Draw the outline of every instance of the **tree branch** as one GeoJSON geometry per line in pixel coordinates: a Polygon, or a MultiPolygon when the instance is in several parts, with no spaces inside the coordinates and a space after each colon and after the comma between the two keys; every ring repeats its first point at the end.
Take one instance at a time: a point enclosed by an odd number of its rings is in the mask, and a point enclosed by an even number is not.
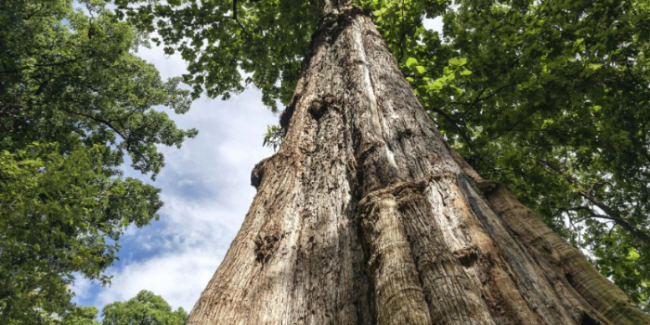
{"type": "Polygon", "coordinates": [[[463,138],[471,152],[473,152],[473,146],[472,142],[469,137],[453,118],[445,112],[435,107],[429,107],[427,108],[442,116],[455,127],[462,138],[463,138]]]}
{"type": "Polygon", "coordinates": [[[590,194],[583,190],[578,193],[582,196],[596,206],[605,212],[608,215],[606,216],[598,214],[591,214],[595,216],[595,217],[607,219],[613,221],[618,225],[623,228],[642,241],[650,248],[650,235],[631,224],[616,211],[605,204],[601,202],[596,198],[590,194]]]}
{"type": "MultiPolygon", "coordinates": [[[[594,217],[610,220],[633,235],[635,237],[643,242],[650,247],[650,235],[632,224],[615,210],[599,200],[589,192],[585,190],[582,186],[576,179],[562,171],[557,167],[543,160],[538,160],[538,163],[542,163],[548,168],[560,174],[570,183],[579,188],[578,194],[607,214],[605,215],[595,213],[590,209],[590,215],[594,217]]],[[[600,183],[595,183],[591,186],[591,190],[596,185],[600,183]]]]}
{"type": "Polygon", "coordinates": [[[237,16],[237,1],[239,0],[233,0],[233,9],[232,7],[233,12],[232,19],[239,25],[243,32],[248,38],[252,38],[251,34],[249,33],[248,32],[245,27],[239,20],[237,16]]]}

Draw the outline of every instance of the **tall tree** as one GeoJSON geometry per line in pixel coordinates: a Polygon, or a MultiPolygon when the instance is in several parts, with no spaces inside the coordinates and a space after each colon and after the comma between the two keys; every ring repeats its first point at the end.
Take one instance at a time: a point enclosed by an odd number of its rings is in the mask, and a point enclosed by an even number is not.
{"type": "Polygon", "coordinates": [[[187,317],[187,313],[181,308],[174,311],[163,298],[149,291],[143,290],[130,300],[123,302],[115,302],[105,305],[102,311],[103,318],[101,322],[97,320],[98,311],[96,307],[76,307],[69,312],[63,317],[52,317],[47,325],[158,325],[182,325],[187,317]]]}
{"type": "Polygon", "coordinates": [[[122,177],[120,168],[128,154],[134,169],[155,176],[165,163],[157,148],[158,145],[180,146],[184,139],[197,133],[193,130],[179,130],[164,112],[152,108],[164,104],[179,113],[187,111],[191,98],[188,91],[178,88],[179,80],[163,81],[154,67],[134,55],[132,51],[143,39],[128,23],[118,21],[102,0],[79,0],[75,9],[72,0],[11,0],[0,3],[0,324],[41,324],[53,313],[63,316],[72,309],[70,283],[79,275],[106,283],[110,279],[103,273],[116,258],[119,237],[129,225],[144,226],[154,219],[161,204],[158,189],[139,180],[122,177]]]}
{"type": "Polygon", "coordinates": [[[158,296],[151,292],[143,290],[138,293],[135,297],[125,302],[115,302],[104,306],[102,313],[103,317],[102,325],[182,325],[187,317],[187,313],[181,308],[174,311],[162,297],[158,296]]]}
{"type": "Polygon", "coordinates": [[[96,319],[98,312],[97,307],[75,307],[72,311],[68,313],[61,319],[57,319],[52,321],[53,324],[68,325],[100,325],[102,324],[98,321],[96,319]]]}
{"type": "MultiPolygon", "coordinates": [[[[128,9],[125,2],[118,6],[150,30],[158,29],[170,53],[177,50],[191,63],[187,81],[214,96],[240,90],[240,69],[251,74],[245,79],[263,89],[271,106],[276,98],[289,102],[281,117],[282,145],[277,153],[256,166],[251,180],[259,190],[238,236],[189,317],[187,324],[339,324],[642,324],[650,321],[617,287],[596,271],[582,254],[556,234],[501,183],[484,180],[448,146],[416,98],[388,47],[402,37],[388,36],[387,46],[366,12],[351,5],[349,1],[290,2],[286,1],[173,1],[128,9]],[[296,86],[290,101],[287,91],[294,81],[296,86]],[[294,68],[304,56],[299,75],[294,68]]],[[[448,79],[430,83],[441,89],[450,78],[470,75],[464,59],[456,58],[444,72],[448,79]]],[[[406,58],[404,66],[421,75],[427,68],[406,58]]],[[[390,19],[387,7],[374,14],[390,19]]]]}

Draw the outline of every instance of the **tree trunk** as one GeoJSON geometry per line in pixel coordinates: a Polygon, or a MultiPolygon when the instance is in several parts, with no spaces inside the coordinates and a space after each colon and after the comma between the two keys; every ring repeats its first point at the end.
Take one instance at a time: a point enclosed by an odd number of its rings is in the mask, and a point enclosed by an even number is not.
{"type": "Polygon", "coordinates": [[[186,324],[197,325],[220,324],[578,324],[650,324],[650,319],[633,305],[619,289],[597,272],[579,252],[550,230],[540,219],[519,203],[505,187],[483,180],[445,144],[428,115],[422,108],[370,19],[354,7],[328,4],[290,105],[281,119],[288,129],[279,152],[257,165],[251,181],[259,190],[241,229],[220,266],[196,304],[186,324]]]}

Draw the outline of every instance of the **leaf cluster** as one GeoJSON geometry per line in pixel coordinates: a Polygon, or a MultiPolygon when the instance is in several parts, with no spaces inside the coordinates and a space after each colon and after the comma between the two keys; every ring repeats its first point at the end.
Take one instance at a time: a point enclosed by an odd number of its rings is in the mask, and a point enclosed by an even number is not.
{"type": "Polygon", "coordinates": [[[204,92],[209,96],[227,99],[234,93],[242,92],[247,84],[251,84],[262,90],[264,103],[276,111],[278,99],[285,104],[289,101],[300,72],[301,63],[307,51],[318,16],[318,1],[265,0],[261,1],[239,0],[184,0],[168,1],[116,0],[118,16],[126,18],[143,31],[158,33],[152,40],[157,44],[166,44],[165,52],[169,54],[178,53],[188,62],[188,74],[184,75],[184,81],[193,86],[193,96],[198,96],[204,92]]]}
{"type": "Polygon", "coordinates": [[[142,290],[137,295],[137,296],[125,302],[115,302],[104,306],[102,313],[103,317],[102,325],[128,325],[132,324],[151,325],[182,325],[187,317],[187,313],[181,308],[174,311],[162,297],[156,295],[151,292],[142,290]]]}
{"type": "Polygon", "coordinates": [[[115,302],[108,304],[103,307],[102,314],[103,318],[101,322],[96,320],[98,315],[98,309],[95,307],[76,307],[70,312],[63,317],[51,317],[46,324],[75,325],[132,325],[136,324],[141,325],[183,325],[188,314],[181,307],[174,311],[163,298],[149,291],[142,290],[133,298],[124,302],[115,302]]]}

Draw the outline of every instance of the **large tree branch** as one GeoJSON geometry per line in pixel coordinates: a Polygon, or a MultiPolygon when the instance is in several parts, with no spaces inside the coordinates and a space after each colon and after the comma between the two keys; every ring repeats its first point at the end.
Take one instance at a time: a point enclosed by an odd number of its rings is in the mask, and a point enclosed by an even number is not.
{"type": "Polygon", "coordinates": [[[71,63],[75,62],[79,60],[77,57],[76,59],[72,59],[64,61],[51,63],[35,64],[30,66],[26,66],[11,70],[0,71],[0,74],[5,74],[16,73],[33,68],[40,67],[53,67],[64,66],[70,63],[71,63]]]}
{"type": "Polygon", "coordinates": [[[250,33],[249,34],[245,27],[239,20],[237,14],[237,0],[233,0],[233,4],[232,11],[233,11],[232,18],[240,27],[245,35],[249,38],[253,38],[252,37],[250,33]]]}
{"type": "Polygon", "coordinates": [[[117,134],[124,140],[127,141],[128,137],[123,133],[114,125],[113,126],[112,122],[93,115],[87,114],[81,112],[71,111],[66,111],[66,112],[77,115],[82,116],[105,125],[107,126],[117,134]]]}
{"type": "Polygon", "coordinates": [[[428,107],[428,110],[429,109],[440,115],[444,118],[456,128],[459,134],[463,139],[466,143],[471,152],[473,152],[473,145],[471,140],[467,134],[465,132],[451,116],[442,110],[438,108],[434,107],[428,107]]]}
{"type": "Polygon", "coordinates": [[[614,222],[619,226],[623,228],[642,241],[650,248],[650,235],[631,224],[616,211],[605,204],[601,202],[591,194],[585,191],[579,191],[580,195],[596,206],[607,214],[607,216],[602,215],[598,214],[592,214],[593,216],[610,220],[614,222]]]}
{"type": "Polygon", "coordinates": [[[484,89],[480,92],[472,103],[468,103],[469,107],[461,114],[460,118],[467,116],[465,115],[478,106],[477,104],[482,101],[486,100],[495,96],[500,92],[505,89],[516,85],[512,83],[511,83],[498,88],[494,91],[488,95],[484,97],[481,97],[486,90],[487,88],[484,89]]]}
{"type": "Polygon", "coordinates": [[[632,224],[617,211],[601,201],[590,193],[591,191],[597,183],[592,185],[589,190],[585,190],[580,182],[570,175],[563,171],[558,167],[544,160],[538,160],[538,162],[555,172],[561,175],[570,183],[579,188],[578,194],[589,202],[603,211],[606,215],[595,213],[590,209],[590,215],[597,218],[606,219],[612,221],[617,225],[624,229],[650,247],[650,235],[632,224]]]}

